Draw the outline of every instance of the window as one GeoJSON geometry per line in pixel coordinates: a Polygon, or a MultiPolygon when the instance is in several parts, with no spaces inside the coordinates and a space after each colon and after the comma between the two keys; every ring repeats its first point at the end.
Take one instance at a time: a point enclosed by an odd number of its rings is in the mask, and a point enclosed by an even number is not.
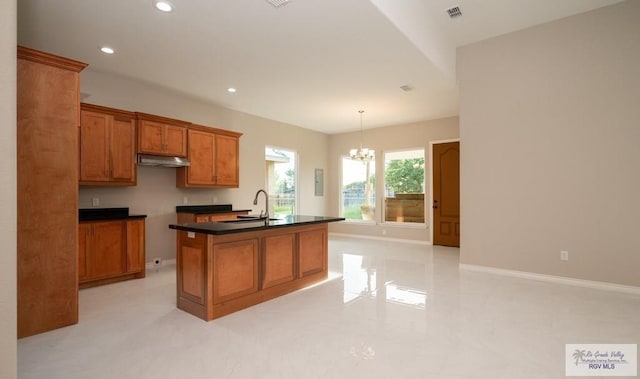
{"type": "Polygon", "coordinates": [[[342,189],[341,216],[348,220],[356,220],[375,221],[375,160],[364,161],[355,160],[345,156],[342,159],[342,189]]]}
{"type": "Polygon", "coordinates": [[[425,190],[425,155],[424,148],[391,152],[384,153],[385,163],[385,178],[384,221],[389,222],[418,223],[425,223],[425,205],[424,200],[425,190]]]}
{"type": "Polygon", "coordinates": [[[296,214],[296,185],[297,177],[296,152],[272,147],[265,147],[266,173],[267,180],[266,187],[269,196],[269,201],[270,207],[269,212],[270,216],[274,217],[292,214],[296,214]]]}

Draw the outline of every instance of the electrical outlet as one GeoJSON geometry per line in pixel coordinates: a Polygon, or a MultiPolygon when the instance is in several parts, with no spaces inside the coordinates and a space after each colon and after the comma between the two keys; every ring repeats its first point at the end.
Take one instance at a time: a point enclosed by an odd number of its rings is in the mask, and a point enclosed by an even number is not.
{"type": "Polygon", "coordinates": [[[184,196],[186,197],[183,197],[183,204],[186,204],[184,205],[188,204],[188,197],[184,196]]]}
{"type": "Polygon", "coordinates": [[[387,232],[386,229],[383,229],[382,231],[382,235],[386,235],[387,232]]]}
{"type": "Polygon", "coordinates": [[[162,259],[160,258],[154,258],[153,263],[154,267],[157,267],[161,266],[162,262],[162,259]]]}
{"type": "Polygon", "coordinates": [[[93,198],[92,199],[92,204],[94,207],[99,206],[100,203],[99,198],[95,197],[93,198]]]}
{"type": "Polygon", "coordinates": [[[569,259],[569,252],[567,251],[561,251],[560,254],[560,260],[563,261],[568,261],[569,259]]]}
{"type": "Polygon", "coordinates": [[[212,198],[212,202],[213,204],[217,204],[218,200],[217,196],[213,196],[212,198]]]}

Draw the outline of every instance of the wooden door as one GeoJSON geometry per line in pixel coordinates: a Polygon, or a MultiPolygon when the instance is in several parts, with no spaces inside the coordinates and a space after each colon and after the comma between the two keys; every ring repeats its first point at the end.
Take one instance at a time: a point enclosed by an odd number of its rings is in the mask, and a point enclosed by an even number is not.
{"type": "Polygon", "coordinates": [[[125,241],[125,230],[123,221],[110,221],[108,222],[97,222],[92,224],[93,226],[90,250],[90,274],[93,279],[108,277],[123,274],[126,269],[125,250],[126,246],[125,241]]]}
{"type": "Polygon", "coordinates": [[[223,135],[216,135],[216,155],[215,159],[216,165],[216,185],[225,186],[235,187],[239,186],[239,139],[235,137],[223,135]]]}
{"type": "Polygon", "coordinates": [[[165,154],[164,143],[164,125],[159,123],[146,120],[141,120],[138,126],[138,141],[139,147],[138,149],[140,153],[155,154],[165,154]]]}
{"type": "Polygon", "coordinates": [[[80,181],[101,182],[109,180],[109,141],[110,139],[109,134],[112,120],[112,116],[95,112],[81,111],[80,138],[80,181]]]}
{"type": "Polygon", "coordinates": [[[165,125],[165,151],[166,155],[172,156],[187,157],[187,130],[185,127],[170,125],[165,125]]]}
{"type": "Polygon", "coordinates": [[[187,182],[188,185],[214,185],[216,172],[215,165],[215,134],[196,130],[188,130],[189,149],[189,154],[190,166],[186,168],[188,177],[187,182]]]}
{"type": "Polygon", "coordinates": [[[433,144],[433,221],[434,245],[454,246],[459,248],[460,244],[460,207],[459,142],[433,144]]]}
{"type": "Polygon", "coordinates": [[[115,117],[112,124],[110,139],[110,159],[111,175],[110,180],[116,182],[135,183],[136,179],[135,152],[135,121],[131,119],[122,119],[115,117]]]}
{"type": "Polygon", "coordinates": [[[145,223],[144,219],[135,219],[126,221],[127,263],[126,271],[130,273],[144,271],[145,265],[145,223]]]}

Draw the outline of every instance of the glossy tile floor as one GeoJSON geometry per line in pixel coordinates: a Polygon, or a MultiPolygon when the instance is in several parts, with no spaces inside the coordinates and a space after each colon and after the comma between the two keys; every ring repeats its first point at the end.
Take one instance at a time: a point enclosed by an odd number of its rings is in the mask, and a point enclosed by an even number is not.
{"type": "Polygon", "coordinates": [[[458,249],[335,237],[330,240],[330,280],[320,284],[207,323],[175,308],[175,267],[168,266],[148,273],[148,278],[80,291],[80,324],[19,340],[19,378],[446,378],[564,378],[564,343],[640,343],[640,297],[622,294],[458,270],[458,249]]]}

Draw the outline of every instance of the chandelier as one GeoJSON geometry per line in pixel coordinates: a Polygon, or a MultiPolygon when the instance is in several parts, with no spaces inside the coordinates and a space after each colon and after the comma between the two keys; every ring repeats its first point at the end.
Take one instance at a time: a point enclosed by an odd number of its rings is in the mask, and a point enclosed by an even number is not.
{"type": "Polygon", "coordinates": [[[374,160],[375,156],[374,150],[366,148],[363,148],[362,142],[363,138],[363,132],[362,119],[364,110],[359,110],[360,116],[360,138],[361,140],[359,149],[350,149],[350,157],[355,160],[365,161],[369,161],[374,160]]]}

